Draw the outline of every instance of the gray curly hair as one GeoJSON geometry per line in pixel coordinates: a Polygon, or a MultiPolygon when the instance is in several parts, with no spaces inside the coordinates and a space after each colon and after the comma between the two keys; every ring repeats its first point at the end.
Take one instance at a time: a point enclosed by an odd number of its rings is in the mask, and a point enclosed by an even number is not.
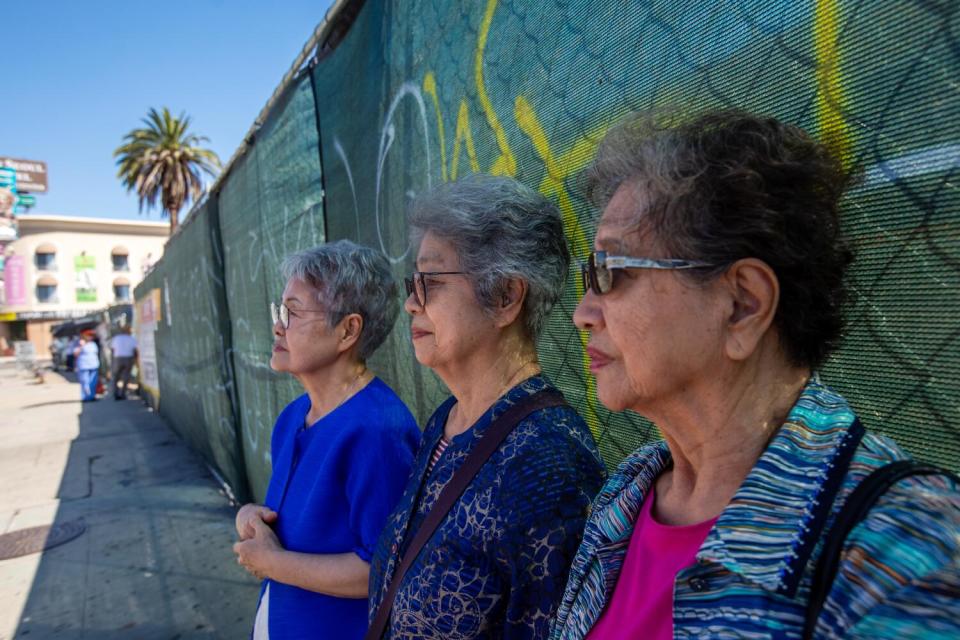
{"type": "Polygon", "coordinates": [[[509,279],[520,278],[527,283],[527,291],[522,317],[527,334],[535,340],[539,335],[552,308],[562,294],[570,259],[559,212],[553,204],[537,192],[511,178],[475,174],[437,187],[416,200],[410,222],[412,242],[417,246],[428,231],[453,245],[460,259],[461,266],[472,282],[476,296],[482,307],[490,313],[497,307],[509,279]]]}
{"type": "Polygon", "coordinates": [[[283,261],[281,271],[285,279],[296,278],[307,283],[316,289],[318,302],[328,311],[326,315],[329,326],[333,327],[349,314],[358,313],[363,319],[363,327],[358,344],[358,357],[364,361],[376,351],[390,333],[399,312],[399,303],[397,286],[391,272],[388,260],[383,253],[347,240],[339,240],[292,254],[283,261]]]}

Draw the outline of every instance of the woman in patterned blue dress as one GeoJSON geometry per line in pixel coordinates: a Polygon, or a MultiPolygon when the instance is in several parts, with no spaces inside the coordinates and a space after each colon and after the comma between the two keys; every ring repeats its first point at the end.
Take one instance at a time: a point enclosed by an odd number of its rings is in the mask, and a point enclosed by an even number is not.
{"type": "MultiPolygon", "coordinates": [[[[554,206],[535,192],[510,179],[474,176],[441,187],[417,202],[411,221],[418,253],[404,309],[411,315],[411,337],[417,360],[434,371],[453,393],[430,417],[410,481],[377,546],[371,566],[369,611],[372,619],[410,541],[443,488],[497,416],[526,397],[553,386],[541,371],[534,343],[565,283],[569,261],[560,215],[554,206]]],[[[572,408],[565,406],[537,410],[521,421],[488,460],[438,527],[401,581],[384,637],[395,639],[545,638],[561,594],[571,558],[580,538],[589,503],[602,483],[603,468],[588,427],[572,408]]]]}

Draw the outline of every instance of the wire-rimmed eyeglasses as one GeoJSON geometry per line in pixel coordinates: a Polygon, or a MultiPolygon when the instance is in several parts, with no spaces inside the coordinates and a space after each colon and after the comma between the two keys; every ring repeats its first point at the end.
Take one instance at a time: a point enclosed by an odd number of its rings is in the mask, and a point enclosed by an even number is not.
{"type": "Polygon", "coordinates": [[[285,303],[281,302],[280,303],[270,302],[270,312],[273,325],[279,322],[284,330],[288,329],[291,315],[296,317],[301,313],[326,313],[326,309],[297,309],[295,312],[290,310],[285,303]]]}
{"type": "Polygon", "coordinates": [[[605,251],[595,251],[590,253],[586,263],[581,263],[581,274],[584,290],[590,290],[598,296],[607,293],[613,288],[614,280],[613,271],[620,269],[644,269],[677,270],[705,268],[711,268],[715,266],[704,262],[673,258],[657,259],[641,257],[619,256],[608,255],[605,251]]]}

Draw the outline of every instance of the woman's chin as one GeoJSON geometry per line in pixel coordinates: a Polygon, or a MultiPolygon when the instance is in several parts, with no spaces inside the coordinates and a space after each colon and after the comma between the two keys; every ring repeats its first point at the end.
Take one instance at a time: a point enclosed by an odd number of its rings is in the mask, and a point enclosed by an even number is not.
{"type": "Polygon", "coordinates": [[[633,408],[633,398],[628,398],[622,389],[611,389],[604,385],[597,383],[597,398],[604,407],[610,411],[615,412],[619,412],[633,408]]]}
{"type": "Polygon", "coordinates": [[[274,371],[279,373],[288,372],[288,362],[287,364],[288,354],[285,352],[274,352],[271,356],[269,363],[270,368],[274,371]]]}
{"type": "Polygon", "coordinates": [[[413,350],[415,358],[420,365],[433,369],[433,359],[430,350],[419,346],[418,346],[415,341],[413,350]]]}

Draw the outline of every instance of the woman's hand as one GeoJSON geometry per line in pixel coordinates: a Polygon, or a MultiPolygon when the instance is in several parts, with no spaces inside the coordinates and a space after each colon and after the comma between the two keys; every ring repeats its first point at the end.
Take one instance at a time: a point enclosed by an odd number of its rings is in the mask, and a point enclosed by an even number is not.
{"type": "Polygon", "coordinates": [[[249,525],[252,535],[248,538],[234,544],[233,550],[237,555],[237,562],[253,575],[259,579],[270,577],[270,571],[272,567],[272,562],[276,557],[276,552],[284,551],[272,529],[261,518],[252,518],[249,525]]]}
{"type": "Polygon", "coordinates": [[[235,522],[239,538],[243,541],[253,537],[254,533],[252,522],[255,520],[259,520],[269,525],[275,523],[277,518],[277,513],[265,506],[252,503],[248,503],[238,511],[235,522]]]}

